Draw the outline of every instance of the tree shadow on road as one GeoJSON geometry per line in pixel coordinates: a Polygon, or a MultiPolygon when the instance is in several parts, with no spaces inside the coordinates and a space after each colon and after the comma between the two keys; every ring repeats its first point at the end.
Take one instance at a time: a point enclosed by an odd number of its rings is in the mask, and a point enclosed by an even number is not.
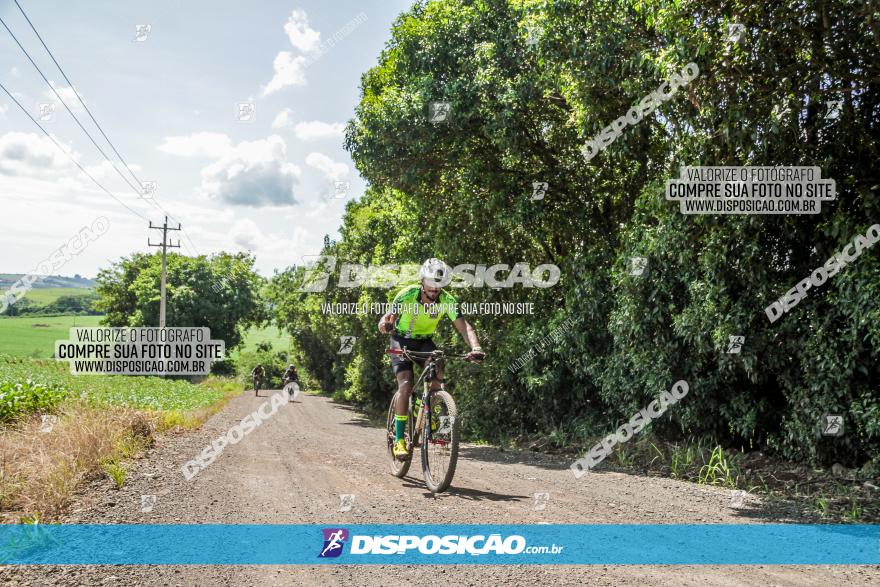
{"type": "Polygon", "coordinates": [[[363,410],[347,404],[331,401],[334,408],[350,412],[351,420],[342,422],[343,425],[352,425],[367,428],[384,428],[386,414],[364,412],[363,410]]]}

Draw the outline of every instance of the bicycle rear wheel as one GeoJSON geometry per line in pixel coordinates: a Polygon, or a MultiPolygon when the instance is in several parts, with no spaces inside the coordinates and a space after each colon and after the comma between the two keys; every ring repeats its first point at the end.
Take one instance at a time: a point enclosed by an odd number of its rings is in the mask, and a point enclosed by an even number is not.
{"type": "Polygon", "coordinates": [[[407,422],[407,426],[405,434],[405,438],[410,446],[410,451],[406,460],[398,460],[393,453],[393,447],[396,439],[395,430],[395,405],[398,398],[399,392],[394,395],[391,401],[388,412],[386,430],[387,452],[390,462],[390,467],[392,474],[399,478],[405,477],[411,465],[413,448],[410,442],[413,424],[411,417],[407,422]]]}
{"type": "Polygon", "coordinates": [[[422,436],[421,457],[424,480],[431,493],[439,493],[445,491],[450,485],[456,469],[459,445],[459,424],[456,405],[451,395],[444,391],[438,391],[432,396],[430,414],[426,414],[422,436]]]}

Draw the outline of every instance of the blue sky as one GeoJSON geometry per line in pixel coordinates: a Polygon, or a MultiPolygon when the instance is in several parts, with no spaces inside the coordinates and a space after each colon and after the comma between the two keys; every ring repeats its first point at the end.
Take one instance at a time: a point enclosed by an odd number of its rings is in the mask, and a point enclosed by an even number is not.
{"type": "MultiPolygon", "coordinates": [[[[155,200],[184,224],[183,253],[250,250],[256,255],[258,268],[265,276],[320,250],[324,234],[336,235],[346,202],[362,195],[365,185],[342,146],[342,127],[353,116],[361,74],[375,64],[396,16],[411,5],[409,1],[265,2],[192,1],[52,3],[18,0],[102,127],[140,180],[156,182],[155,200]],[[240,104],[254,104],[253,120],[240,120],[240,104]],[[344,197],[334,197],[339,181],[350,186],[344,197]],[[149,31],[136,41],[136,25],[149,25],[149,31]]],[[[110,230],[57,272],[90,276],[121,256],[149,250],[147,222],[124,209],[82,175],[4,93],[0,95],[0,272],[29,272],[98,216],[110,219],[110,230]]],[[[54,104],[54,111],[42,125],[104,186],[154,223],[161,222],[162,212],[139,197],[98,153],[8,34],[0,26],[0,81],[37,118],[42,104],[54,104]]],[[[0,16],[23,44],[61,96],[127,177],[12,0],[0,0],[0,16]]]]}

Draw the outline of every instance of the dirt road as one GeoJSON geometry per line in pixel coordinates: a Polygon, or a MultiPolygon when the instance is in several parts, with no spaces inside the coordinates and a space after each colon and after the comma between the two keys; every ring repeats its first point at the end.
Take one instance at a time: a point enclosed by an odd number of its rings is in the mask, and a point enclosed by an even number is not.
{"type": "MultiPolygon", "coordinates": [[[[67,523],[260,523],[271,524],[462,523],[536,524],[541,523],[754,523],[799,521],[792,512],[774,511],[754,500],[732,509],[730,491],[666,479],[598,471],[576,481],[563,460],[554,462],[543,455],[504,451],[488,447],[463,445],[452,490],[434,498],[422,483],[417,457],[407,479],[400,480],[388,474],[382,429],[373,426],[357,411],[322,397],[301,395],[235,445],[228,446],[217,460],[189,482],[181,475],[181,465],[267,400],[248,393],[234,399],[195,433],[167,437],[134,466],[123,489],[114,491],[107,481],[96,482],[81,492],[67,523]],[[156,495],[152,511],[142,512],[142,495],[156,495]],[[355,496],[347,507],[341,503],[341,494],[355,496]]],[[[438,580],[447,585],[776,585],[880,585],[879,567],[807,566],[433,566],[371,566],[339,566],[187,566],[3,567],[0,576],[6,585],[130,585],[267,586],[271,585],[374,586],[438,580]]]]}

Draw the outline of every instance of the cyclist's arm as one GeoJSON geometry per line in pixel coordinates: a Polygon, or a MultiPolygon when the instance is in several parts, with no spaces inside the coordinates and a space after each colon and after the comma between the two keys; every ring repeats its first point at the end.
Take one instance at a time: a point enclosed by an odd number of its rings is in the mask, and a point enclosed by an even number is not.
{"type": "Polygon", "coordinates": [[[454,326],[469,345],[472,351],[481,351],[481,347],[474,328],[461,316],[458,316],[453,322],[454,326]]]}

